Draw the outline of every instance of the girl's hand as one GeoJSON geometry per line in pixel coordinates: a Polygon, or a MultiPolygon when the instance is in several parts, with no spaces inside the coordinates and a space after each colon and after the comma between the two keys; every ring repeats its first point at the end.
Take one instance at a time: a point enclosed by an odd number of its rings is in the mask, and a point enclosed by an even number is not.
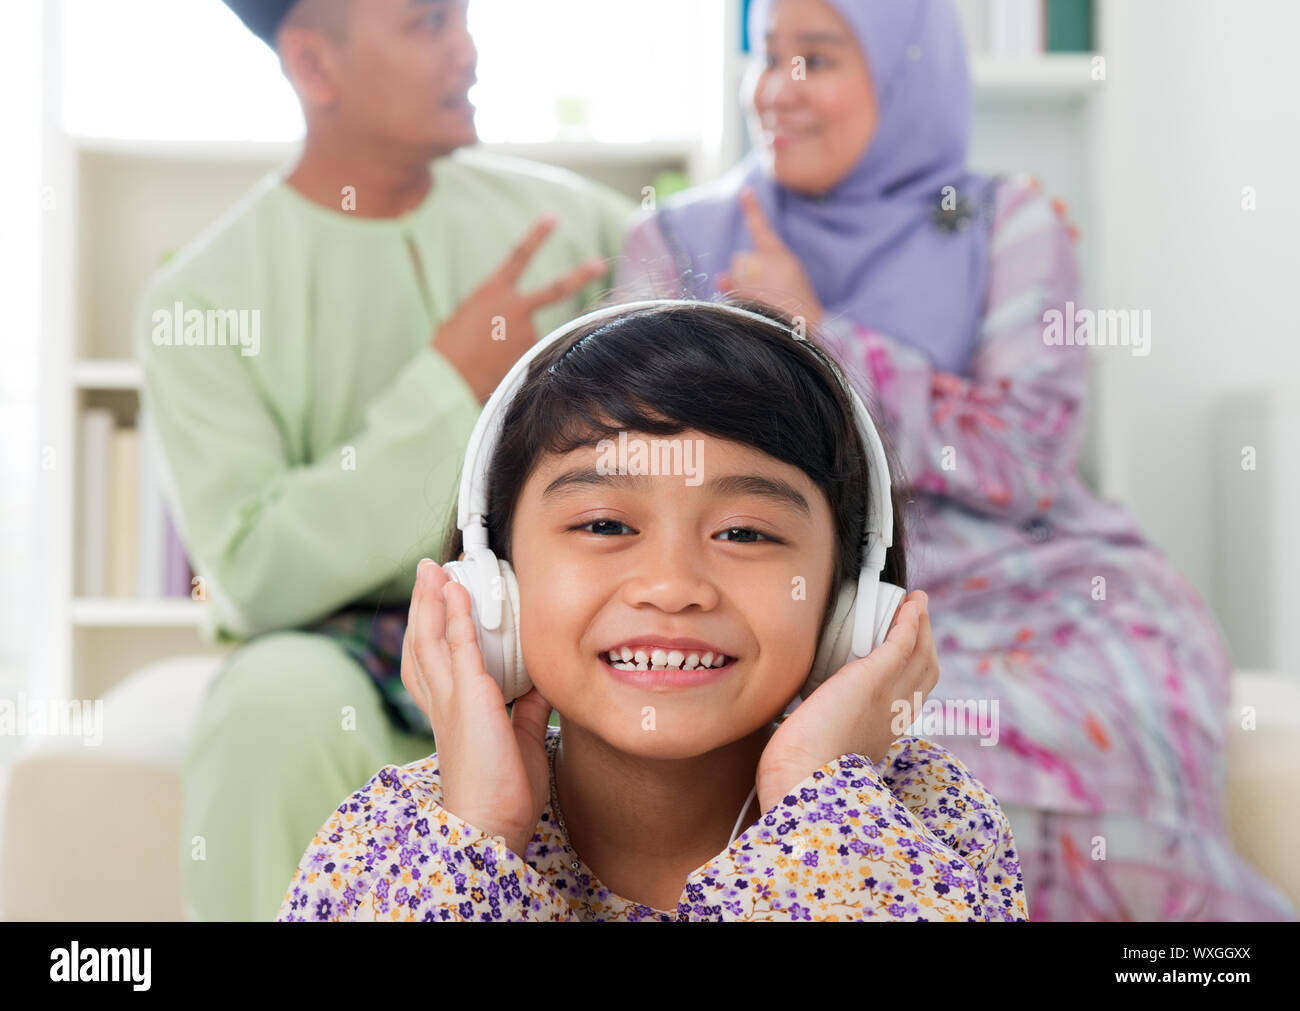
{"type": "Polygon", "coordinates": [[[401,667],[402,682],[430,720],[436,741],[444,808],[487,834],[504,837],[507,846],[521,858],[549,798],[549,765],[545,746],[546,728],[552,708],[535,687],[515,702],[511,714],[507,716],[502,690],[485,670],[476,638],[468,590],[452,580],[439,565],[427,559],[420,562],[404,640],[401,667]]]}
{"type": "MultiPolygon", "coordinates": [[[[860,754],[875,764],[884,758],[899,733],[893,732],[894,700],[905,700],[910,711],[915,691],[925,698],[939,681],[939,666],[928,614],[928,596],[918,589],[907,595],[896,613],[885,641],[866,657],[854,659],[827,679],[783,721],[769,740],[759,762],[756,779],[761,810],[770,809],[797,784],[818,769],[848,753],[860,754]]],[[[912,712],[905,726],[910,726],[920,714],[912,712]]]]}
{"type": "Polygon", "coordinates": [[[729,270],[718,274],[717,283],[719,291],[762,302],[796,316],[802,316],[811,330],[819,325],[824,311],[799,259],[784,243],[766,218],[752,188],[746,187],[741,194],[741,204],[755,247],[754,251],[740,251],[733,255],[729,270]]]}

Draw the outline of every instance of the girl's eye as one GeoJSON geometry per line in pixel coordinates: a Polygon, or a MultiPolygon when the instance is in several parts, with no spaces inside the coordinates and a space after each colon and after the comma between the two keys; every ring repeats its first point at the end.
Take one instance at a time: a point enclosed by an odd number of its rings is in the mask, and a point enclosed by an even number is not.
{"type": "MultiPolygon", "coordinates": [[[[608,519],[600,519],[576,526],[570,529],[579,530],[588,530],[589,527],[604,525],[612,525],[630,529],[624,524],[619,521],[608,519]]],[[[592,529],[590,532],[594,534],[599,532],[592,529]]]]}
{"type": "MultiPolygon", "coordinates": [[[[628,530],[632,529],[622,522],[611,519],[599,519],[575,526],[569,529],[587,531],[601,537],[618,531],[602,531],[590,528],[614,526],[628,530]]],[[[780,543],[779,539],[750,528],[733,527],[721,532],[725,534],[738,533],[744,535],[753,535],[741,537],[738,542],[736,538],[727,538],[739,543],[757,543],[758,539],[780,543]]]]}
{"type": "Polygon", "coordinates": [[[442,30],[446,22],[448,16],[444,13],[436,12],[430,12],[423,20],[424,26],[436,31],[442,30]]]}
{"type": "MultiPolygon", "coordinates": [[[[766,540],[776,540],[767,535],[755,530],[752,528],[730,528],[723,532],[728,534],[738,532],[744,534],[751,534],[756,538],[760,538],[766,540]]],[[[748,538],[743,538],[739,543],[756,543],[756,541],[748,538]]]]}

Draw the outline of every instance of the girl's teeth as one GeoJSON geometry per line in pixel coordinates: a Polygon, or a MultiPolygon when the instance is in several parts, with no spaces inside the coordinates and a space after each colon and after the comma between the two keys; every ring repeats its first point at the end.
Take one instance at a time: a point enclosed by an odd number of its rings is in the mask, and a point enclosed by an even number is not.
{"type": "Polygon", "coordinates": [[[720,653],[706,652],[701,656],[697,653],[686,653],[674,650],[653,649],[647,656],[647,651],[639,649],[635,651],[628,647],[611,649],[608,653],[608,662],[619,669],[634,670],[663,670],[670,669],[691,670],[722,666],[726,661],[725,655],[720,653]]]}

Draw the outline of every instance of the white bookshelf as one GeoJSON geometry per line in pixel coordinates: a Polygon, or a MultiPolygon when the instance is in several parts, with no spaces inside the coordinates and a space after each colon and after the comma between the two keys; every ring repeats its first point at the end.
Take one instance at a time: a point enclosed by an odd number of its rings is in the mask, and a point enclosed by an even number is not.
{"type": "MultiPolygon", "coordinates": [[[[37,690],[53,695],[94,698],[147,662],[178,653],[220,653],[198,636],[204,604],[183,598],[143,599],[81,596],[76,581],[79,514],[77,439],[80,415],[89,405],[110,407],[121,425],[136,424],[142,371],[131,358],[130,324],[133,302],[163,253],[176,250],[237,200],[261,175],[293,158],[296,143],[73,137],[63,132],[59,119],[61,78],[58,2],[51,2],[47,10],[47,117],[44,176],[59,200],[47,218],[43,258],[45,338],[41,348],[41,441],[55,449],[59,463],[40,488],[42,533],[45,545],[36,647],[37,690]]],[[[985,170],[1027,170],[1041,177],[1048,192],[1066,199],[1080,228],[1084,278],[1097,276],[1089,260],[1095,209],[1100,200],[1096,182],[1097,126],[1102,107],[1088,53],[1009,60],[975,59],[976,109],[974,168],[985,170]]],[[[729,168],[744,148],[744,122],[734,99],[741,72],[739,57],[725,41],[739,37],[734,4],[727,17],[718,19],[719,46],[730,54],[717,68],[717,107],[705,118],[716,127],[704,141],[606,145],[570,141],[546,145],[492,145],[488,149],[567,167],[636,197],[661,171],[678,170],[694,182],[707,181],[729,168]]]]}
{"type": "Polygon", "coordinates": [[[139,599],[109,597],[79,597],[74,599],[72,609],[72,624],[79,628],[107,627],[138,628],[197,628],[201,618],[203,603],[182,598],[139,599]]]}

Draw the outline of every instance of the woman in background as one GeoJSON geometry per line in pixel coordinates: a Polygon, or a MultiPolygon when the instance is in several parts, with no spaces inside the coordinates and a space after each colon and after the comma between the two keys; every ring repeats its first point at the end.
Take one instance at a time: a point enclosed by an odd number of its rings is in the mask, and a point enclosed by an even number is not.
{"type": "Polygon", "coordinates": [[[1191,586],[1140,533],[1126,509],[1093,496],[1076,475],[1088,381],[1088,347],[1047,344],[1046,313],[1078,298],[1073,230],[1032,179],[982,177],[965,168],[973,98],[959,19],[948,0],[884,4],[865,0],[755,0],[748,33],[764,63],[749,87],[756,150],[718,183],[671,198],[630,232],[618,284],[620,296],[752,297],[804,317],[879,410],[903,464],[914,585],[928,592],[942,675],[933,699],[989,704],[994,733],[933,733],[997,795],[1013,823],[1032,920],[1295,919],[1294,907],[1233,851],[1221,812],[1230,663],[1214,618],[1191,586]]]}

